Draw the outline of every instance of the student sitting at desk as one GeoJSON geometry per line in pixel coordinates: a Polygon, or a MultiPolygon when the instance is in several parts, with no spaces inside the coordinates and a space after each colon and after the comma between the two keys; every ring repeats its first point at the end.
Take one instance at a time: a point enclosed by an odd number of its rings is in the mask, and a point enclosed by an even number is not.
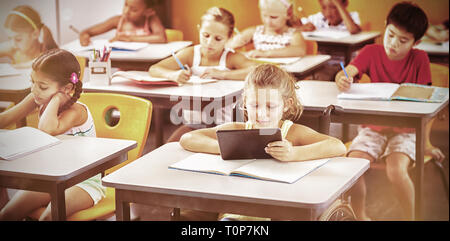
{"type": "Polygon", "coordinates": [[[346,8],[348,5],[348,0],[319,0],[322,11],[306,18],[301,19],[303,25],[299,28],[303,31],[309,31],[329,29],[330,30],[349,31],[350,33],[355,34],[361,31],[361,29],[359,25],[360,23],[358,12],[348,12],[346,8]]]}
{"type": "Polygon", "coordinates": [[[284,162],[301,161],[331,157],[340,156],[345,153],[345,147],[341,141],[333,137],[319,133],[310,128],[293,122],[301,118],[303,108],[297,97],[295,90],[297,88],[295,79],[285,71],[274,65],[268,64],[262,64],[249,73],[245,80],[243,95],[243,105],[248,121],[244,123],[240,122],[225,123],[216,127],[196,130],[183,135],[180,140],[180,144],[184,149],[195,152],[199,152],[215,154],[220,154],[219,146],[216,134],[217,130],[280,128],[282,133],[282,141],[273,142],[268,144],[265,151],[277,160],[284,162]]]}
{"type": "Polygon", "coordinates": [[[9,41],[0,44],[0,58],[5,56],[11,59],[12,64],[17,67],[31,67],[31,63],[43,52],[50,49],[59,48],[54,40],[50,31],[46,25],[42,23],[39,15],[35,10],[28,6],[18,6],[8,13],[4,26],[8,37],[9,41]]]}
{"type": "Polygon", "coordinates": [[[428,29],[426,33],[426,38],[427,36],[430,40],[435,41],[438,43],[449,41],[449,21],[448,19],[443,22],[443,23],[435,25],[431,25],[428,29]]]}
{"type": "MultiPolygon", "coordinates": [[[[358,55],[345,69],[346,73],[340,70],[335,79],[337,87],[342,91],[348,91],[355,77],[360,78],[363,74],[367,74],[373,82],[413,83],[427,85],[431,85],[430,63],[426,52],[414,48],[426,32],[428,25],[427,15],[416,5],[404,2],[398,4],[393,7],[387,17],[383,45],[374,44],[365,46],[358,55]]],[[[408,174],[408,168],[415,159],[415,128],[388,127],[384,126],[364,125],[359,128],[359,132],[349,149],[348,156],[364,158],[371,161],[380,160],[385,160],[387,174],[395,189],[402,204],[405,218],[412,219],[414,203],[414,187],[411,179],[408,174]]],[[[366,192],[363,176],[353,188],[351,194],[352,205],[358,218],[362,220],[369,220],[364,208],[366,192]]],[[[425,152],[440,160],[443,156],[442,151],[427,144],[425,152]]]]}
{"type": "Polygon", "coordinates": [[[306,55],[306,45],[303,37],[299,30],[293,26],[294,24],[292,9],[292,4],[287,0],[259,0],[259,7],[261,18],[263,25],[256,26],[245,29],[242,33],[237,35],[230,40],[227,46],[234,49],[242,47],[250,43],[253,43],[255,49],[248,52],[248,57],[256,58],[271,57],[300,57],[306,55]]]}
{"type": "MultiPolygon", "coordinates": [[[[234,26],[234,18],[231,12],[222,8],[212,7],[202,16],[199,30],[200,45],[186,48],[180,51],[173,57],[169,57],[150,67],[149,72],[151,76],[166,78],[176,81],[181,84],[186,83],[192,75],[198,76],[202,78],[237,80],[243,80],[253,67],[258,64],[248,59],[243,55],[239,53],[235,53],[232,49],[225,48],[225,44],[233,32],[234,26]]],[[[193,130],[194,125],[179,127],[167,141],[178,141],[180,136],[189,131],[193,130]]],[[[200,123],[192,123],[192,119],[200,119],[202,114],[197,112],[184,111],[183,113],[189,124],[202,124],[200,123]],[[192,118],[186,117],[192,114],[192,118]]],[[[232,107],[222,108],[222,120],[216,120],[218,122],[231,121],[232,113],[232,107]]]]}
{"type": "Polygon", "coordinates": [[[155,11],[152,7],[155,5],[153,0],[125,0],[125,4],[123,10],[123,15],[115,16],[101,23],[91,27],[81,32],[79,37],[81,46],[85,46],[89,45],[91,37],[107,32],[113,29],[116,29],[116,36],[109,41],[141,42],[156,43],[166,43],[167,41],[165,33],[165,29],[155,11]]]}
{"type": "MultiPolygon", "coordinates": [[[[33,62],[32,71],[30,78],[32,83],[31,92],[27,97],[14,107],[0,114],[0,129],[24,117],[35,109],[39,107],[39,129],[51,135],[57,135],[64,134],[82,136],[96,136],[94,123],[87,106],[77,101],[82,91],[82,83],[79,79],[81,73],[79,64],[74,55],[67,51],[59,49],[53,49],[41,55],[33,62]]],[[[0,188],[0,220],[21,220],[38,208],[47,206],[39,220],[51,220],[51,196],[47,193],[19,190],[8,203],[6,188],[0,188]]],[[[66,212],[68,216],[76,212],[93,206],[105,196],[106,189],[101,185],[101,173],[93,177],[67,189],[65,193],[66,212]]],[[[65,161],[62,155],[61,162],[65,161]]]]}

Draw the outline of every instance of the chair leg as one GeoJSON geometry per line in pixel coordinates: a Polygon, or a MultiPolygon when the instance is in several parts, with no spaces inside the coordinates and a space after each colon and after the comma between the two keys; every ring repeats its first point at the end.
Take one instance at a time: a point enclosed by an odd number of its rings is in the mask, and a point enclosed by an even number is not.
{"type": "Polygon", "coordinates": [[[435,160],[433,159],[432,161],[439,170],[439,171],[441,175],[441,179],[443,183],[446,194],[447,200],[449,200],[449,179],[446,174],[445,169],[442,163],[437,160],[435,160]]]}

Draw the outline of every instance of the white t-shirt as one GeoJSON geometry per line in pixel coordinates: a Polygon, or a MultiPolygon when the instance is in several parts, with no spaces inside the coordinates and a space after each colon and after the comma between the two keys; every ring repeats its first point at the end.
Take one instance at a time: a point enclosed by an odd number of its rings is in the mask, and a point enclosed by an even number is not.
{"type": "MultiPolygon", "coordinates": [[[[318,30],[321,29],[340,30],[343,31],[348,30],[343,21],[338,25],[334,26],[330,25],[329,24],[328,20],[323,16],[322,12],[318,12],[318,13],[311,15],[306,18],[301,19],[303,25],[309,22],[311,22],[318,30]]],[[[351,12],[349,13],[355,24],[360,25],[360,20],[358,12],[351,12]]]]}

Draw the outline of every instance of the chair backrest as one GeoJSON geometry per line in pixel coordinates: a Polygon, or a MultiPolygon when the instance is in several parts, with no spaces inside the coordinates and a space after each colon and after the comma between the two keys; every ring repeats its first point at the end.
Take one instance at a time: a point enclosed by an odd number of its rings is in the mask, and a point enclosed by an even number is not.
{"type": "Polygon", "coordinates": [[[183,32],[181,30],[171,29],[165,29],[166,36],[167,40],[167,42],[179,41],[183,41],[184,35],[183,37],[183,32]]]}
{"type": "Polygon", "coordinates": [[[432,84],[433,86],[444,87],[448,88],[449,86],[449,70],[448,66],[446,66],[434,63],[430,63],[430,67],[432,80],[432,84]]]}
{"type": "Polygon", "coordinates": [[[306,46],[306,54],[309,55],[317,55],[318,53],[318,45],[316,41],[310,40],[305,40],[306,46]]]}
{"type": "Polygon", "coordinates": [[[96,129],[97,137],[134,140],[138,143],[136,148],[128,152],[128,160],[106,171],[105,174],[108,174],[134,160],[141,156],[147,139],[150,127],[152,112],[152,103],[148,100],[141,98],[127,95],[108,93],[83,93],[80,98],[79,101],[87,105],[93,117],[96,129]],[[110,114],[116,108],[120,114],[120,118],[115,126],[111,126],[107,123],[112,121],[110,114]]]}

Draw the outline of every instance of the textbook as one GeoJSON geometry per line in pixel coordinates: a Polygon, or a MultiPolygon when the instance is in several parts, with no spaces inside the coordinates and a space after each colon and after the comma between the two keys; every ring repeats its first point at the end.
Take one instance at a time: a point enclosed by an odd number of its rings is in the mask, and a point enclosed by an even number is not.
{"type": "MultiPolygon", "coordinates": [[[[112,73],[112,78],[120,77],[123,78],[133,81],[139,84],[146,85],[173,85],[178,86],[178,83],[176,81],[170,80],[163,78],[159,78],[153,77],[148,74],[148,72],[142,71],[118,71],[113,74],[112,73]]],[[[216,79],[204,79],[197,76],[191,76],[191,77],[187,83],[188,84],[204,84],[208,83],[215,82],[218,80],[216,79]]]]}
{"type": "Polygon", "coordinates": [[[190,171],[223,175],[237,176],[269,181],[288,183],[293,183],[300,179],[329,161],[331,159],[321,159],[298,162],[283,162],[272,159],[259,159],[223,160],[220,155],[197,153],[188,157],[169,166],[169,168],[190,171]]]}
{"type": "Polygon", "coordinates": [[[398,84],[396,83],[352,83],[349,91],[340,93],[337,97],[340,99],[369,100],[402,100],[406,101],[429,102],[442,102],[449,98],[449,89],[440,87],[421,85],[409,83],[398,84]]]}
{"type": "Polygon", "coordinates": [[[61,140],[46,133],[38,129],[30,127],[24,127],[12,130],[7,130],[0,132],[0,159],[5,160],[12,160],[16,159],[37,151],[42,150],[54,145],[61,143],[61,140]]]}

